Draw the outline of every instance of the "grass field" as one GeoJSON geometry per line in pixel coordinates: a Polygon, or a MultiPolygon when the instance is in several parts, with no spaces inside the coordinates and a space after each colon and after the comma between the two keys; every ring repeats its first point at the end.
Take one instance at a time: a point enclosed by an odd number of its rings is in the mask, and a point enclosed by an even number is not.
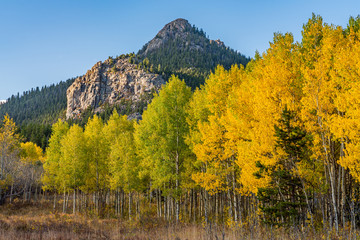
{"type": "Polygon", "coordinates": [[[212,239],[216,240],[225,239],[233,240],[238,239],[339,239],[358,239],[358,235],[345,230],[339,236],[335,237],[335,233],[331,232],[322,233],[320,232],[315,233],[308,229],[276,229],[260,226],[256,227],[244,226],[231,229],[227,228],[212,226],[206,229],[200,224],[169,223],[160,219],[145,216],[138,220],[121,220],[113,218],[102,219],[81,215],[65,214],[56,212],[52,212],[51,202],[24,204],[23,203],[9,204],[0,207],[0,239],[109,239],[135,239],[139,240],[166,239],[178,240],[193,239],[203,240],[212,239]]]}

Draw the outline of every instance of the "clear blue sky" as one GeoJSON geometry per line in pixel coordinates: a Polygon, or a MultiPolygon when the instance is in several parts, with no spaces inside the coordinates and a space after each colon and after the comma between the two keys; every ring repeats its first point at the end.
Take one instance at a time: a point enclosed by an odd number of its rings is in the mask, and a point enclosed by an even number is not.
{"type": "Polygon", "coordinates": [[[204,30],[211,39],[221,39],[228,46],[248,56],[253,57],[256,49],[263,53],[268,47],[274,32],[292,32],[297,40],[301,40],[301,32],[302,26],[311,16],[312,12],[319,14],[323,17],[325,22],[343,26],[347,24],[349,16],[356,16],[360,14],[360,0],[349,0],[338,1],[312,0],[292,1],[288,0],[236,1],[219,0],[215,1],[200,1],[196,0],[186,1],[165,1],[155,0],[151,1],[63,0],[22,0],[0,0],[0,99],[6,99],[12,95],[39,86],[49,85],[76,76],[82,75],[98,61],[124,53],[136,52],[160,30],[165,24],[177,18],[185,18],[191,23],[204,30]]]}

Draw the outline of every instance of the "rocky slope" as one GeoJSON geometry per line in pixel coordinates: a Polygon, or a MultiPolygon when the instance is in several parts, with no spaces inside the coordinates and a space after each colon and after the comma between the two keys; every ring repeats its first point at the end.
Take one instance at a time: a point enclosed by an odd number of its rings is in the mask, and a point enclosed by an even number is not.
{"type": "Polygon", "coordinates": [[[94,109],[96,112],[100,112],[105,104],[113,105],[122,101],[130,101],[135,104],[137,102],[142,100],[142,98],[145,94],[149,94],[153,91],[157,91],[165,81],[160,75],[156,74],[148,73],[142,69],[138,69],[135,64],[130,63],[130,56],[125,56],[123,55],[115,59],[110,58],[102,62],[97,63],[83,76],[77,78],[67,91],[67,105],[66,118],[79,118],[84,111],[90,107],[94,109]]]}
{"type": "Polygon", "coordinates": [[[167,78],[174,74],[185,80],[188,86],[194,88],[199,86],[210,72],[214,70],[217,65],[222,65],[226,68],[230,68],[234,64],[241,64],[245,65],[249,59],[237,52],[225,46],[223,42],[219,40],[211,40],[207,38],[205,32],[191,25],[187,20],[179,18],[165,25],[152,40],[147,43],[137,54],[123,55],[114,59],[110,58],[103,62],[99,62],[83,76],[76,79],[67,91],[67,105],[66,118],[79,118],[88,108],[92,108],[96,112],[100,112],[108,105],[129,106],[129,100],[133,114],[137,113],[135,105],[141,101],[144,94],[148,94],[152,91],[157,91],[165,82],[167,78]]]}
{"type": "Polygon", "coordinates": [[[179,18],[165,25],[152,40],[148,42],[140,52],[140,56],[146,56],[152,52],[169,44],[169,41],[177,40],[178,42],[177,47],[189,50],[191,51],[196,50],[205,51],[208,43],[217,45],[219,47],[225,47],[224,43],[220,40],[210,40],[206,38],[205,34],[202,30],[198,30],[194,27],[185,19],[179,18]],[[198,39],[195,41],[190,41],[193,39],[198,39]]]}
{"type": "Polygon", "coordinates": [[[156,35],[153,39],[143,46],[143,47],[137,54],[138,58],[148,66],[152,67],[156,72],[168,77],[174,74],[185,80],[188,86],[195,88],[201,85],[210,72],[214,70],[217,65],[221,65],[228,69],[234,64],[239,64],[246,65],[250,59],[226,46],[221,40],[210,40],[204,31],[193,26],[186,20],[179,18],[165,25],[156,35]]]}

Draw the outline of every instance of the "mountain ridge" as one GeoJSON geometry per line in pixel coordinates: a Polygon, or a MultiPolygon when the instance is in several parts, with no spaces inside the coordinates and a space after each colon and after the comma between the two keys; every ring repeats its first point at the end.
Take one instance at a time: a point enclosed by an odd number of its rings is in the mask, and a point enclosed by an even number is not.
{"type": "MultiPolygon", "coordinates": [[[[222,65],[228,69],[234,64],[241,64],[245,65],[250,59],[226,46],[221,40],[211,40],[207,38],[204,31],[193,26],[185,19],[180,18],[166,24],[137,54],[128,54],[128,62],[133,65],[133,70],[140,71],[147,74],[157,74],[163,83],[173,74],[178,76],[194,89],[202,84],[211,71],[213,71],[217,65],[222,65]]],[[[36,88],[40,90],[28,91],[21,95],[20,94],[14,95],[7,100],[8,101],[0,106],[0,114],[1,116],[7,113],[13,118],[17,124],[26,124],[31,122],[44,123],[53,123],[59,118],[65,118],[65,113],[68,112],[67,93],[68,86],[76,80],[72,79],[64,84],[59,84],[52,86],[50,95],[48,87],[36,88]]],[[[126,99],[115,101],[115,105],[120,104],[119,108],[123,110],[122,113],[139,115],[150,100],[149,96],[141,97],[138,95],[136,100],[141,100],[136,103],[132,103],[126,99]]],[[[100,106],[109,109],[114,102],[110,101],[103,101],[107,98],[101,96],[103,89],[99,86],[96,103],[87,105],[87,107],[95,107],[94,112],[101,113],[100,106]]],[[[107,67],[108,75],[117,75],[111,73],[112,70],[121,72],[121,66],[107,67]]],[[[125,56],[124,54],[107,60],[117,63],[118,59],[125,56]]],[[[84,112],[85,104],[78,113],[73,116],[81,117],[81,112],[84,112]]],[[[150,89],[146,92],[156,91],[159,87],[157,83],[157,89],[152,90],[150,89]]],[[[102,86],[107,87],[104,80],[102,86]]],[[[76,108],[70,111],[76,111],[76,108]]]]}

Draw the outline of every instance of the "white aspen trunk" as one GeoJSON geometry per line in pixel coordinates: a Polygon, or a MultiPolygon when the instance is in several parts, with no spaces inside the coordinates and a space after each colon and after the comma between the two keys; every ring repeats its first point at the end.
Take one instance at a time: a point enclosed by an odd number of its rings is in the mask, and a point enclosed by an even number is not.
{"type": "Polygon", "coordinates": [[[241,194],[239,194],[238,201],[238,206],[237,204],[238,208],[238,212],[240,224],[240,227],[242,227],[242,214],[241,210],[242,206],[242,199],[241,194]]]}
{"type": "Polygon", "coordinates": [[[66,209],[65,209],[67,212],[69,201],[69,194],[70,196],[69,191],[66,195],[66,209]]]}
{"type": "Polygon", "coordinates": [[[196,209],[197,205],[197,193],[194,189],[193,191],[193,221],[195,224],[196,220],[196,211],[197,207],[196,209]]]}
{"type": "MultiPolygon", "coordinates": [[[[346,192],[345,187],[345,170],[341,165],[340,168],[342,170],[341,179],[341,202],[340,209],[341,217],[343,225],[343,229],[344,228],[346,227],[345,210],[346,192]]],[[[344,143],[342,138],[341,140],[340,157],[340,159],[344,157],[344,143]]]]}
{"type": "Polygon", "coordinates": [[[121,212],[121,216],[123,219],[124,215],[124,210],[125,200],[125,196],[123,190],[121,190],[121,210],[120,208],[121,212]]]}
{"type": "Polygon", "coordinates": [[[25,182],[24,192],[23,197],[23,201],[26,202],[27,198],[27,182],[25,182]]]}
{"type": "Polygon", "coordinates": [[[138,191],[137,196],[137,219],[140,219],[141,215],[140,208],[140,194],[138,191]]]}
{"type": "Polygon", "coordinates": [[[114,201],[114,213],[117,217],[119,212],[119,207],[118,203],[119,193],[117,188],[114,193],[115,194],[114,201]]]}
{"type": "Polygon", "coordinates": [[[65,213],[65,212],[66,208],[65,210],[66,206],[66,192],[64,187],[63,200],[63,213],[65,213]]]}
{"type": "Polygon", "coordinates": [[[12,203],[13,195],[13,193],[14,181],[12,181],[10,195],[10,205],[12,203]]]}
{"type": "MultiPolygon", "coordinates": [[[[2,145],[1,162],[1,171],[0,180],[3,180],[4,178],[4,168],[5,162],[4,164],[5,160],[5,149],[9,148],[7,143],[5,139],[3,142],[2,140],[2,145]]],[[[2,195],[3,195],[2,191],[2,187],[0,185],[0,205],[3,204],[4,200],[2,195]]]]}
{"type": "Polygon", "coordinates": [[[78,210],[76,211],[80,212],[81,210],[81,194],[79,193],[79,189],[77,189],[77,206],[78,210]]]}
{"type": "MultiPolygon", "coordinates": [[[[322,125],[322,120],[320,116],[318,116],[318,122],[319,126],[322,131],[321,135],[322,143],[325,153],[326,159],[325,159],[331,167],[329,166],[328,165],[329,179],[330,177],[331,196],[333,208],[334,218],[335,227],[337,234],[338,232],[338,225],[339,227],[338,221],[338,217],[337,213],[338,213],[337,209],[335,191],[335,181],[334,177],[335,177],[332,171],[336,171],[333,169],[333,165],[330,161],[330,158],[326,144],[325,138],[322,125]]],[[[330,143],[330,139],[326,139],[329,141],[330,143]]]]}
{"type": "Polygon", "coordinates": [[[53,209],[54,212],[56,209],[57,193],[55,190],[54,196],[53,209]]]}
{"type": "Polygon", "coordinates": [[[176,152],[176,197],[175,195],[176,199],[176,212],[175,214],[176,218],[176,222],[180,221],[179,220],[180,209],[179,198],[178,193],[179,195],[179,176],[180,178],[179,173],[179,154],[180,153],[176,152]]]}
{"type": "Polygon", "coordinates": [[[75,216],[76,212],[76,191],[74,188],[73,195],[73,213],[75,216]]]}
{"type": "Polygon", "coordinates": [[[164,199],[163,208],[164,206],[164,219],[168,218],[167,217],[167,196],[165,196],[164,199]]]}
{"type": "Polygon", "coordinates": [[[38,199],[37,195],[38,193],[38,189],[36,185],[35,188],[35,192],[34,197],[34,201],[37,202],[37,197],[38,199]]]}
{"type": "Polygon", "coordinates": [[[32,184],[30,184],[28,194],[28,199],[27,199],[30,203],[31,201],[31,196],[32,188],[32,184]]]}
{"type": "Polygon", "coordinates": [[[169,194],[167,197],[167,212],[168,216],[167,214],[167,219],[170,220],[171,214],[171,200],[169,194]]]}
{"type": "Polygon", "coordinates": [[[330,166],[328,166],[329,175],[330,179],[331,191],[331,195],[333,207],[334,221],[336,231],[337,233],[339,229],[338,218],[338,214],[336,202],[335,189],[335,181],[334,179],[335,177],[333,173],[334,170],[333,169],[334,166],[332,165],[330,166]]]}
{"type": "Polygon", "coordinates": [[[129,220],[131,220],[131,203],[132,199],[131,192],[129,192],[128,197],[129,204],[128,207],[129,220]]]}
{"type": "Polygon", "coordinates": [[[204,211],[206,225],[207,224],[209,223],[208,208],[208,196],[206,192],[206,190],[204,190],[203,199],[204,203],[203,201],[204,211]]]}
{"type": "MultiPolygon", "coordinates": [[[[230,187],[227,191],[227,202],[229,209],[228,208],[228,213],[230,218],[233,218],[233,212],[231,198],[230,187]]],[[[229,179],[228,181],[228,176],[226,177],[227,181],[227,186],[230,186],[229,179]]]]}
{"type": "Polygon", "coordinates": [[[238,212],[237,201],[236,192],[236,188],[235,183],[236,185],[235,172],[235,168],[232,172],[232,176],[233,184],[232,182],[233,192],[233,197],[234,213],[234,219],[236,223],[238,221],[238,217],[237,212],[238,212]]]}
{"type": "MultiPolygon", "coordinates": [[[[156,191],[156,199],[157,213],[157,217],[160,217],[160,214],[159,201],[158,191],[156,191]]],[[[151,206],[151,203],[150,204],[151,206]]]]}

